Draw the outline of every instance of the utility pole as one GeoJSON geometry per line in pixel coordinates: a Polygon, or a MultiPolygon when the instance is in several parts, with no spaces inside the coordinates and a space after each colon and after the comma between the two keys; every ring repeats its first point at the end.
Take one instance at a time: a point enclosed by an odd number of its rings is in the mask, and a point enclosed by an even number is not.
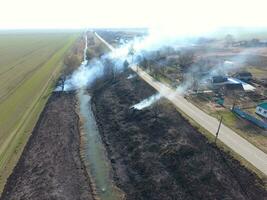
{"type": "Polygon", "coordinates": [[[218,136],[220,130],[223,117],[222,115],[220,121],[218,128],[217,133],[216,131],[215,144],[216,144],[218,136]]]}
{"type": "Polygon", "coordinates": [[[234,110],[234,109],[236,105],[236,98],[233,103],[232,109],[230,110],[234,110]]]}

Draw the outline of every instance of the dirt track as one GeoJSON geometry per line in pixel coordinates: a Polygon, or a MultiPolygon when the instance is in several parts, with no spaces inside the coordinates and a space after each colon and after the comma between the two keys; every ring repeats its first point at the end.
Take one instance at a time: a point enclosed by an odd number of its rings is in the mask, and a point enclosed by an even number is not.
{"type": "Polygon", "coordinates": [[[129,74],[125,73],[114,81],[99,82],[95,88],[93,99],[95,113],[99,128],[114,170],[114,178],[118,187],[124,191],[128,200],[165,200],[218,199],[242,199],[261,200],[267,198],[267,194],[262,186],[262,182],[254,175],[244,168],[235,160],[211,144],[177,112],[175,108],[165,100],[149,108],[140,111],[128,109],[133,105],[156,92],[152,88],[137,77],[129,80],[126,78],[129,74]]]}
{"type": "Polygon", "coordinates": [[[79,132],[79,119],[75,111],[76,101],[74,93],[70,94],[58,94],[54,93],[50,98],[25,148],[21,157],[12,174],[8,180],[1,198],[3,200],[17,200],[21,199],[34,200],[60,199],[65,200],[88,199],[92,199],[91,191],[89,185],[89,179],[84,169],[83,163],[81,162],[79,150],[80,139],[79,132]]]}

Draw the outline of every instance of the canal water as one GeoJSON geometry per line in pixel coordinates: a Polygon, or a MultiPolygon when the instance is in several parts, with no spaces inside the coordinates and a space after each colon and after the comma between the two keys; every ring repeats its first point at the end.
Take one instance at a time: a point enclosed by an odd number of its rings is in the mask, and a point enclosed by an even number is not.
{"type": "MultiPolygon", "coordinates": [[[[102,142],[101,136],[100,136],[96,122],[91,106],[91,97],[85,88],[80,88],[77,92],[77,96],[79,104],[79,114],[81,119],[82,147],[82,156],[86,165],[86,169],[89,175],[94,186],[98,197],[102,200],[118,200],[122,198],[122,194],[120,190],[116,188],[112,180],[111,173],[111,165],[108,159],[104,144],[102,142]]],[[[86,43],[84,51],[84,60],[81,64],[87,67],[91,66],[86,64],[89,62],[86,60],[87,42],[87,35],[85,41],[86,43]]]]}

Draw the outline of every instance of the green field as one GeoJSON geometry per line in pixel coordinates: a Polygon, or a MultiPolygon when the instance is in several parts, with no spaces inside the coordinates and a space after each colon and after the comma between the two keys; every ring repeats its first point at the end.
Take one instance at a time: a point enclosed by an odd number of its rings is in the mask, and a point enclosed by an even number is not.
{"type": "Polygon", "coordinates": [[[39,116],[52,90],[52,87],[59,74],[64,56],[73,44],[79,35],[78,33],[70,32],[51,32],[42,33],[34,32],[4,33],[0,33],[0,193],[2,190],[5,182],[8,176],[11,172],[22,151],[39,116]]]}

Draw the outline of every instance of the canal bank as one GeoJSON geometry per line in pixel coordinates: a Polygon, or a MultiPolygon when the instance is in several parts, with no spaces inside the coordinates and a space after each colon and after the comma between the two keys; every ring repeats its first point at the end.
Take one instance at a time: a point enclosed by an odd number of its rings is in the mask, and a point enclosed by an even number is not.
{"type": "MultiPolygon", "coordinates": [[[[91,183],[91,187],[94,192],[93,192],[96,199],[107,200],[116,200],[123,199],[123,194],[114,184],[112,178],[112,171],[111,164],[107,157],[107,154],[100,135],[98,129],[95,119],[94,115],[91,108],[91,97],[87,90],[86,86],[78,89],[76,95],[78,102],[76,110],[79,116],[80,120],[81,149],[80,147],[81,156],[86,167],[86,170],[90,178],[91,183]]],[[[87,68],[91,67],[87,59],[86,54],[88,47],[88,40],[86,35],[85,40],[84,59],[80,67],[87,68]]]]}
{"type": "Polygon", "coordinates": [[[81,200],[93,200],[91,189],[88,184],[90,181],[85,170],[84,164],[81,160],[80,151],[79,117],[76,113],[77,100],[74,92],[54,92],[50,97],[33,131],[13,172],[6,183],[5,188],[0,199],[3,200],[16,200],[20,199],[35,200],[59,199],[70,200],[80,199],[81,200]]]}
{"type": "Polygon", "coordinates": [[[89,175],[91,182],[91,186],[94,195],[96,199],[107,200],[116,200],[123,199],[123,194],[115,185],[112,179],[112,171],[111,164],[107,157],[106,149],[102,142],[91,106],[91,98],[89,94],[85,89],[80,89],[77,94],[80,120],[81,147],[81,156],[86,167],[86,170],[89,175]]]}

